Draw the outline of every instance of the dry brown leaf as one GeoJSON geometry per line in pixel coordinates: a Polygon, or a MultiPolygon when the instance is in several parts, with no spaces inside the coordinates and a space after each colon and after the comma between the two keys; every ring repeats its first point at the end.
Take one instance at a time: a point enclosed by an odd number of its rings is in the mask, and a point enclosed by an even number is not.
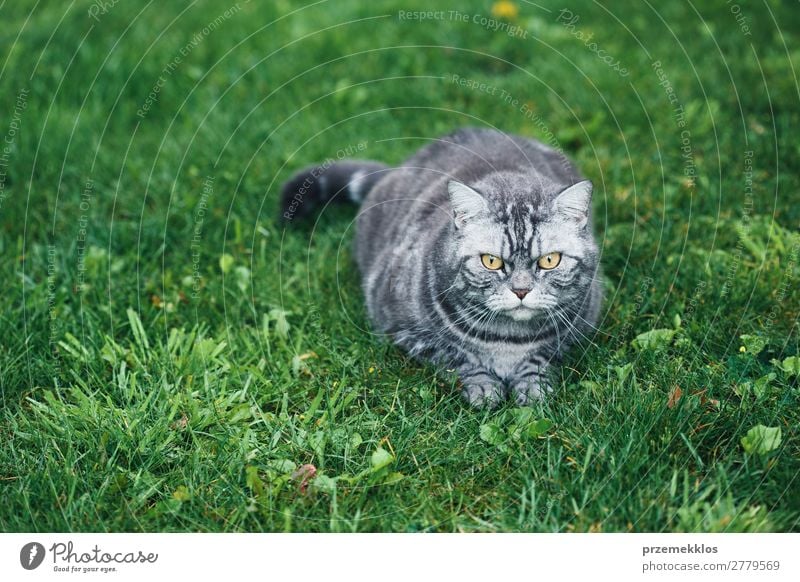
{"type": "Polygon", "coordinates": [[[671,409],[674,408],[682,396],[682,389],[676,384],[670,393],[668,398],[667,407],[671,409]]]}

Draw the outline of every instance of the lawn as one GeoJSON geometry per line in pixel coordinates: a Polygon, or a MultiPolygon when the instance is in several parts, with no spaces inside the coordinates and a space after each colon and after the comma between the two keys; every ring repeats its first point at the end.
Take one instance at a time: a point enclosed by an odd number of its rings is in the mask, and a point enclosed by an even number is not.
{"type": "Polygon", "coordinates": [[[78,2],[5,2],[0,8],[0,276],[5,283],[0,300],[0,531],[788,531],[800,529],[800,328],[800,148],[796,132],[800,122],[800,19],[790,3],[605,3],[455,1],[422,18],[423,0],[360,2],[78,2]],[[340,206],[285,229],[277,223],[279,185],[299,167],[332,157],[365,157],[397,164],[431,139],[465,125],[489,126],[538,138],[569,154],[595,183],[595,224],[602,247],[606,299],[598,332],[572,351],[555,377],[556,393],[532,408],[475,411],[461,401],[454,376],[412,360],[370,331],[351,254],[355,208],[340,206]]]}

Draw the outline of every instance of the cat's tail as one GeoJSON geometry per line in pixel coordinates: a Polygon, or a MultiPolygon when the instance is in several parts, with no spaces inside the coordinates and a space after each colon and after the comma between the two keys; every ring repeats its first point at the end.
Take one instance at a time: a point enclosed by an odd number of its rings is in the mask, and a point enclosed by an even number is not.
{"type": "Polygon", "coordinates": [[[389,166],[379,162],[363,160],[328,162],[318,165],[306,167],[298,172],[281,187],[280,221],[288,222],[307,216],[328,202],[349,202],[359,205],[375,184],[388,174],[389,166]]]}

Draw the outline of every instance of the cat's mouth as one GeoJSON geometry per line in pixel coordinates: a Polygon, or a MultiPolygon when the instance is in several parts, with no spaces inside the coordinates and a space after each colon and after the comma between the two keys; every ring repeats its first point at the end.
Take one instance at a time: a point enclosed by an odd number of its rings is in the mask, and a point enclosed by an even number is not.
{"type": "Polygon", "coordinates": [[[534,307],[530,307],[520,303],[520,304],[504,311],[507,316],[517,321],[528,321],[542,314],[542,309],[534,307]]]}
{"type": "Polygon", "coordinates": [[[496,300],[490,300],[487,307],[512,320],[522,322],[545,318],[548,310],[554,306],[554,302],[550,301],[549,298],[538,298],[532,301],[528,297],[523,300],[515,298],[511,300],[506,295],[496,300]]]}
{"type": "Polygon", "coordinates": [[[514,321],[526,322],[531,320],[544,319],[547,315],[547,311],[554,306],[545,300],[532,305],[520,301],[518,304],[506,307],[502,309],[502,313],[514,321]]]}

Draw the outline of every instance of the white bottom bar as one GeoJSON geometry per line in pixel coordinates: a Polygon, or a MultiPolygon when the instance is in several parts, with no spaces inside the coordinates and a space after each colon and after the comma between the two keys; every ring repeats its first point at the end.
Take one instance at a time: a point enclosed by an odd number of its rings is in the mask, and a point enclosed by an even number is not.
{"type": "Polygon", "coordinates": [[[141,580],[155,577],[159,580],[222,580],[258,576],[258,580],[324,581],[329,580],[408,580],[410,576],[424,580],[572,580],[580,578],[595,580],[703,580],[712,579],[771,580],[800,580],[800,534],[1,534],[0,539],[0,580],[141,580]]]}

